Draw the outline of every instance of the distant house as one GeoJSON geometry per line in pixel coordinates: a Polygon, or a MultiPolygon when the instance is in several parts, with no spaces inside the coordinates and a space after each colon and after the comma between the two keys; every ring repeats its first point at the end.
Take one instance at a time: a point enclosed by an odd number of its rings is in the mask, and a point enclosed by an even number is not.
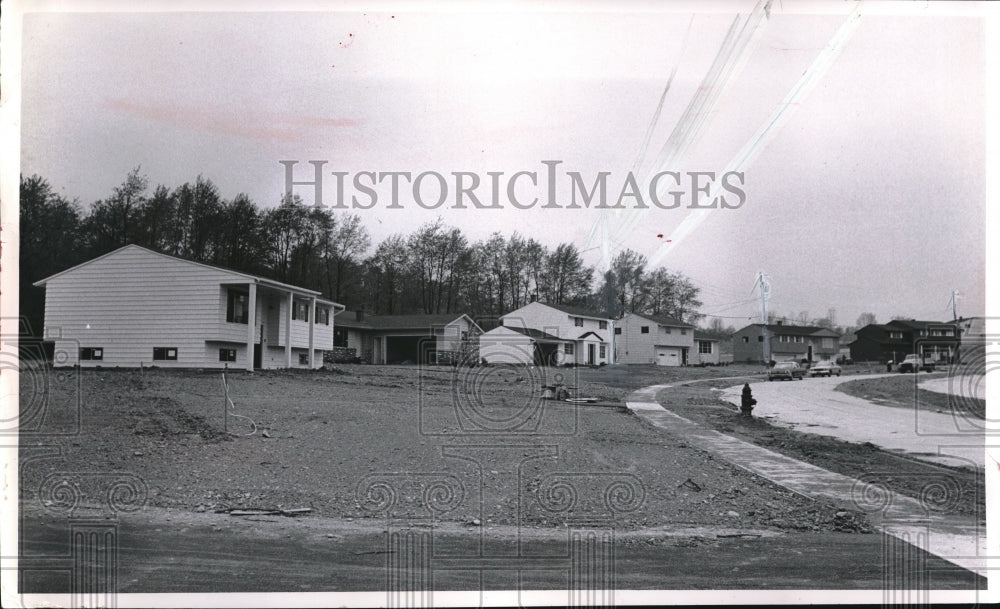
{"type": "Polygon", "coordinates": [[[959,335],[959,343],[958,354],[963,366],[976,366],[981,370],[985,370],[985,361],[987,340],[985,321],[985,317],[969,317],[967,318],[959,318],[955,322],[959,335]]]}
{"type": "Polygon", "coordinates": [[[691,363],[695,365],[700,364],[704,365],[708,364],[715,365],[732,363],[733,359],[731,336],[727,333],[714,332],[703,330],[694,330],[694,349],[691,363]]]}
{"type": "Polygon", "coordinates": [[[244,273],[174,257],[134,245],[128,245],[34,283],[45,288],[44,338],[54,342],[54,366],[111,367],[138,367],[142,366],[263,369],[274,368],[317,368],[323,365],[323,352],[331,350],[335,313],[344,306],[319,297],[319,292],[244,273]]]}
{"type": "Polygon", "coordinates": [[[760,324],[750,324],[733,334],[732,340],[734,360],[738,362],[759,363],[765,362],[764,349],[764,331],[769,338],[770,354],[771,360],[776,361],[802,360],[817,361],[836,358],[839,351],[839,333],[824,327],[788,325],[781,322],[766,325],[760,324]]]}
{"type": "Polygon", "coordinates": [[[533,302],[501,317],[502,325],[480,335],[480,357],[489,363],[511,363],[545,365],[596,365],[614,363],[612,346],[614,323],[609,317],[580,307],[533,302]]]}
{"type": "Polygon", "coordinates": [[[850,345],[851,358],[855,361],[900,362],[909,354],[920,354],[936,361],[951,361],[955,355],[959,344],[958,328],[954,323],[930,321],[906,320],[894,320],[884,324],[870,324],[856,331],[856,338],[850,345]]]}
{"type": "Polygon", "coordinates": [[[695,347],[694,326],[681,321],[665,317],[638,314],[629,312],[625,314],[616,326],[615,332],[616,362],[628,364],[655,364],[663,366],[679,366],[691,364],[691,355],[695,347]]]}
{"type": "Polygon", "coordinates": [[[452,364],[462,360],[483,330],[467,315],[457,313],[443,314],[377,315],[368,315],[361,311],[357,311],[352,314],[345,313],[338,317],[333,339],[335,359],[342,361],[359,360],[373,364],[428,363],[452,364]]]}

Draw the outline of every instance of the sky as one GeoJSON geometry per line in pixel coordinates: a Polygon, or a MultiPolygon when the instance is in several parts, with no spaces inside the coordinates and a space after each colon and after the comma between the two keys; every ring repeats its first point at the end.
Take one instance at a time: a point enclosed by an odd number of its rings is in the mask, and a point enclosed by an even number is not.
{"type": "MultiPolygon", "coordinates": [[[[53,3],[25,3],[22,38],[20,173],[40,175],[84,207],[108,195],[136,165],[155,183],[174,187],[203,175],[218,185],[223,198],[246,192],[262,207],[277,205],[286,185],[282,160],[296,160],[295,180],[312,180],[311,160],[324,160],[324,203],[335,204],[334,171],[347,173],[347,197],[358,172],[475,173],[487,187],[490,172],[537,172],[544,182],[546,161],[559,160],[557,208],[545,209],[546,185],[534,189],[521,178],[515,194],[521,200],[542,199],[530,209],[518,209],[500,192],[500,209],[455,208],[454,184],[440,209],[421,208],[407,189],[392,209],[385,183],[373,208],[348,210],[361,215],[375,241],[440,218],[475,240],[517,232],[551,246],[572,241],[596,267],[626,247],[687,276],[702,290],[703,312],[740,328],[760,313],[754,278],[763,270],[772,286],[768,307],[782,315],[822,317],[832,309],[839,324],[852,325],[861,312],[873,312],[881,323],[895,316],[950,320],[952,291],[959,291],[958,315],[985,314],[986,206],[986,26],[979,7],[904,6],[905,12],[843,2],[795,4],[732,3],[547,3],[543,9],[482,3],[436,9],[424,4],[354,4],[299,3],[300,12],[235,12],[223,3],[208,4],[215,12],[129,12],[119,3],[97,3],[102,12],[61,13],[53,3]],[[625,210],[567,209],[573,170],[589,184],[606,171],[612,204],[631,170],[642,189],[657,171],[724,173],[742,171],[745,200],[737,209],[689,210],[690,183],[680,209],[641,209],[629,198],[625,210]],[[739,49],[725,61],[719,55],[735,22],[739,49]],[[725,68],[714,78],[706,78],[714,65],[725,68]]],[[[297,185],[296,193],[311,202],[313,188],[297,185]]],[[[423,196],[433,202],[433,179],[423,196]]]]}

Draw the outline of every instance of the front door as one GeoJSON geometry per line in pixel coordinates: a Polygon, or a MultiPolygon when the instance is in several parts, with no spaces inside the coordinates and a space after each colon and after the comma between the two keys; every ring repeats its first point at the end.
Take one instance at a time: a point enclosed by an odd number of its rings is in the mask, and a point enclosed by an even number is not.
{"type": "MultiPolygon", "coordinates": [[[[262,346],[261,342],[256,342],[253,347],[253,365],[254,369],[260,369],[262,360],[262,346]]],[[[259,341],[262,340],[264,333],[264,327],[262,324],[260,330],[260,336],[259,341]]]]}
{"type": "Polygon", "coordinates": [[[592,343],[588,345],[588,365],[595,365],[595,356],[596,346],[592,343]]]}

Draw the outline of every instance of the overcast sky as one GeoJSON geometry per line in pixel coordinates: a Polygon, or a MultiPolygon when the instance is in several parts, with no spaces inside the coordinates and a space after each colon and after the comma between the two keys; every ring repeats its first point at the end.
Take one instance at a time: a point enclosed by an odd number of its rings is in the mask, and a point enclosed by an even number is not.
{"type": "MultiPolygon", "coordinates": [[[[60,192],[87,205],[111,192],[137,164],[153,183],[174,187],[202,175],[214,181],[226,199],[244,191],[263,207],[276,205],[285,186],[281,160],[299,160],[296,179],[311,179],[309,160],[325,160],[330,171],[473,172],[544,171],[543,160],[562,160],[561,171],[579,171],[589,182],[605,170],[612,199],[644,150],[637,176],[656,170],[724,172],[808,74],[808,83],[739,168],[744,174],[745,203],[738,209],[713,209],[680,230],[687,208],[600,214],[592,209],[516,209],[502,199],[503,209],[452,209],[423,210],[409,198],[394,210],[383,199],[371,210],[359,210],[375,241],[440,217],[475,239],[517,231],[550,245],[569,240],[585,250],[588,262],[599,265],[601,240],[590,238],[596,222],[606,223],[612,254],[627,246],[691,277],[703,291],[704,309],[739,327],[760,310],[751,291],[757,270],[768,272],[773,290],[768,306],[783,314],[836,312],[837,322],[851,325],[863,310],[884,321],[898,314],[924,319],[949,319],[951,290],[960,290],[959,315],[983,315],[985,264],[985,20],[972,15],[862,13],[851,29],[848,2],[825,3],[813,14],[793,13],[776,1],[741,55],[734,55],[732,76],[709,83],[718,97],[689,127],[690,145],[682,151],[664,149],[710,69],[738,12],[744,23],[755,2],[650,9],[644,4],[587,5],[589,10],[485,10],[434,12],[421,8],[281,13],[35,13],[24,15],[21,173],[43,175],[60,192]],[[660,152],[670,155],[671,167],[655,167],[660,152]],[[657,105],[673,72],[662,110],[654,124],[657,105]],[[843,43],[831,55],[831,39],[843,43]]],[[[335,182],[325,179],[325,200],[333,204],[335,182]]],[[[568,182],[559,188],[562,205],[568,204],[568,182]]]]}

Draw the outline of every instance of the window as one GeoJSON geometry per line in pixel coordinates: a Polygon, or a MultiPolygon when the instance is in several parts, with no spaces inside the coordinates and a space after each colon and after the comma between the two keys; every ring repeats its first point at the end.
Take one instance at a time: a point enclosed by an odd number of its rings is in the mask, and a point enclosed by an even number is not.
{"type": "Polygon", "coordinates": [[[803,343],[804,341],[804,337],[800,336],[796,336],[795,338],[795,342],[798,343],[803,343]]]}
{"type": "Polygon", "coordinates": [[[641,326],[640,331],[643,334],[648,334],[649,332],[649,327],[647,326],[641,326]]]}
{"type": "Polygon", "coordinates": [[[606,321],[599,321],[599,329],[607,329],[608,327],[608,325],[606,321]]]}
{"type": "Polygon", "coordinates": [[[616,327],[614,330],[614,334],[616,335],[620,335],[622,333],[622,329],[620,327],[616,327]]]}
{"type": "Polygon", "coordinates": [[[333,335],[333,343],[334,347],[347,347],[348,345],[347,329],[339,327],[335,327],[333,335]]]}
{"type": "Polygon", "coordinates": [[[758,336],[757,338],[758,342],[760,342],[762,343],[764,339],[763,336],[758,336]]]}
{"type": "Polygon", "coordinates": [[[825,349],[832,349],[834,346],[834,338],[824,337],[822,340],[822,347],[825,349]]]}
{"type": "Polygon", "coordinates": [[[230,289],[227,296],[227,305],[226,322],[235,323],[248,324],[249,297],[248,293],[230,289]]]}
{"type": "Polygon", "coordinates": [[[712,354],[712,341],[698,341],[699,354],[712,354]]]}
{"type": "Polygon", "coordinates": [[[681,334],[684,335],[688,334],[687,333],[686,327],[681,329],[681,334]]]}
{"type": "Polygon", "coordinates": [[[329,317],[330,309],[326,307],[316,307],[316,317],[315,322],[316,324],[329,325],[329,317]]]}
{"type": "Polygon", "coordinates": [[[153,360],[160,360],[177,361],[177,348],[169,347],[154,347],[153,352],[153,360]]]}
{"type": "Polygon", "coordinates": [[[574,355],[574,344],[568,342],[565,346],[564,353],[567,355],[574,355]]]}
{"type": "Polygon", "coordinates": [[[889,338],[892,339],[902,339],[903,335],[901,331],[890,331],[889,334],[889,338]]]}
{"type": "Polygon", "coordinates": [[[308,302],[304,300],[299,300],[297,299],[293,301],[292,315],[292,319],[295,320],[308,321],[309,314],[308,316],[309,309],[308,302]]]}
{"type": "Polygon", "coordinates": [[[298,358],[300,366],[301,365],[308,365],[309,363],[309,358],[307,353],[300,353],[298,358]]]}
{"type": "Polygon", "coordinates": [[[663,328],[665,333],[667,334],[671,334],[672,332],[671,328],[667,326],[664,326],[663,328]]]}
{"type": "Polygon", "coordinates": [[[461,330],[461,341],[466,343],[469,339],[469,332],[465,330],[461,330]]]}
{"type": "Polygon", "coordinates": [[[584,323],[582,318],[574,318],[574,323],[576,327],[583,327],[584,323]]]}
{"type": "Polygon", "coordinates": [[[606,358],[606,346],[602,344],[602,345],[599,346],[599,357],[602,358],[606,358]]]}
{"type": "Polygon", "coordinates": [[[219,348],[219,362],[236,362],[236,349],[228,348],[219,348]]]}
{"type": "Polygon", "coordinates": [[[80,348],[79,357],[80,360],[103,360],[103,348],[95,347],[84,347],[80,348]]]}
{"type": "Polygon", "coordinates": [[[744,343],[748,343],[749,341],[749,337],[745,336],[743,337],[742,338],[744,343]]]}

